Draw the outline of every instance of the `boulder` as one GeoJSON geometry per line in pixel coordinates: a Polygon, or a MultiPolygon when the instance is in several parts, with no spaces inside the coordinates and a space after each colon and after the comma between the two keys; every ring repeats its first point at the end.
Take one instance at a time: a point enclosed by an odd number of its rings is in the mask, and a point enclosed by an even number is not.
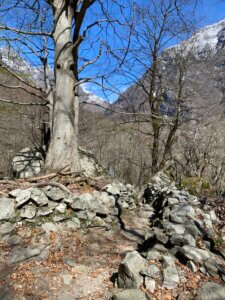
{"type": "Polygon", "coordinates": [[[7,261],[8,264],[11,265],[20,262],[24,261],[33,257],[37,256],[43,251],[45,247],[44,245],[41,245],[39,246],[23,248],[25,247],[18,247],[14,248],[8,256],[7,261]]]}
{"type": "Polygon", "coordinates": [[[10,234],[11,234],[14,229],[14,226],[9,222],[7,222],[0,225],[0,240],[6,236],[10,234]]]}
{"type": "Polygon", "coordinates": [[[64,203],[60,203],[60,204],[56,206],[55,211],[59,212],[60,213],[65,213],[66,209],[67,209],[67,205],[64,203]]]}
{"type": "Polygon", "coordinates": [[[96,177],[104,175],[108,174],[107,173],[105,169],[101,164],[94,156],[91,152],[79,147],[78,150],[80,157],[80,164],[82,169],[85,176],[90,177],[96,177]]]}
{"type": "Polygon", "coordinates": [[[8,194],[11,195],[9,196],[16,197],[15,201],[16,203],[16,208],[19,208],[30,201],[31,197],[31,192],[32,191],[28,190],[17,189],[12,191],[8,194]]]}
{"type": "Polygon", "coordinates": [[[40,189],[36,188],[34,188],[33,187],[28,189],[31,193],[31,196],[30,197],[37,206],[44,206],[48,204],[48,199],[44,192],[40,189]]]}
{"type": "Polygon", "coordinates": [[[179,250],[181,254],[185,256],[187,258],[194,261],[195,262],[199,262],[201,263],[205,261],[210,258],[210,254],[209,251],[201,249],[198,248],[185,245],[179,250]]]}
{"type": "Polygon", "coordinates": [[[7,221],[13,218],[15,211],[15,204],[13,199],[7,198],[0,198],[0,221],[7,221]]]}
{"type": "Polygon", "coordinates": [[[3,286],[1,287],[0,288],[0,299],[3,300],[13,300],[15,299],[12,292],[8,287],[4,286],[3,286]]]}
{"type": "Polygon", "coordinates": [[[114,300],[151,300],[151,298],[143,292],[141,290],[137,289],[128,289],[126,290],[120,291],[114,294],[111,299],[114,300]]]}
{"type": "MultiPolygon", "coordinates": [[[[14,177],[19,178],[26,178],[33,177],[39,173],[40,173],[44,163],[43,156],[44,149],[37,149],[25,148],[20,151],[12,160],[12,168],[14,177]]],[[[91,152],[84,150],[86,149],[79,148],[78,150],[80,157],[80,164],[82,169],[85,176],[90,177],[94,177],[104,175],[106,174],[106,170],[94,156],[91,152]]]]}
{"type": "Polygon", "coordinates": [[[118,287],[121,288],[139,288],[143,283],[143,276],[141,275],[141,271],[143,272],[146,268],[146,261],[137,251],[133,251],[128,253],[127,254],[125,258],[124,258],[119,267],[118,274],[118,287]]]}
{"type": "Polygon", "coordinates": [[[26,148],[22,150],[12,159],[12,168],[14,177],[19,178],[27,178],[32,177],[40,173],[41,169],[43,165],[43,157],[40,151],[35,149],[26,148]]]}
{"type": "Polygon", "coordinates": [[[33,205],[27,205],[25,206],[24,206],[20,212],[21,219],[22,218],[29,219],[33,219],[36,215],[37,210],[35,206],[33,205]]]}
{"type": "Polygon", "coordinates": [[[57,201],[56,202],[60,201],[65,198],[67,198],[67,193],[66,193],[59,188],[58,187],[46,186],[47,187],[43,188],[43,191],[48,198],[53,201],[57,201]]]}
{"type": "Polygon", "coordinates": [[[195,300],[225,300],[225,286],[216,283],[210,282],[204,284],[203,285],[198,291],[195,300]]]}

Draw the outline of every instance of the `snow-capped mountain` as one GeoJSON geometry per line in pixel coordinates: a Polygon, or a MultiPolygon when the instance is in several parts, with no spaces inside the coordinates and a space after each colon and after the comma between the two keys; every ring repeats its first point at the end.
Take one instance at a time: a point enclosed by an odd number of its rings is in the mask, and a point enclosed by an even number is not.
{"type": "Polygon", "coordinates": [[[6,47],[2,47],[1,49],[0,47],[1,58],[2,62],[5,66],[19,75],[20,74],[25,77],[34,82],[38,85],[42,85],[43,72],[41,67],[38,67],[32,66],[32,64],[27,61],[23,59],[13,50],[6,47]]]}
{"type": "MultiPolygon", "coordinates": [[[[225,95],[225,19],[216,23],[205,27],[199,30],[188,39],[179,44],[166,49],[162,54],[160,61],[163,76],[164,100],[170,99],[172,101],[176,94],[178,70],[176,64],[181,57],[186,58],[182,61],[186,62],[185,69],[185,92],[190,95],[188,98],[188,105],[191,104],[201,107],[205,107],[203,112],[210,111],[215,113],[224,111],[225,95]]],[[[133,112],[133,111],[150,109],[146,102],[146,93],[140,84],[135,83],[123,93],[114,104],[114,109],[133,112]]],[[[145,85],[147,91],[150,83],[147,71],[144,76],[140,79],[141,84],[145,85]]]]}
{"type": "MultiPolygon", "coordinates": [[[[21,58],[14,50],[5,47],[1,47],[0,50],[1,58],[1,62],[3,65],[16,73],[33,82],[38,86],[43,86],[44,82],[43,81],[43,71],[42,67],[36,67],[27,61],[21,58]]],[[[81,98],[81,102],[85,107],[87,109],[93,111],[97,111],[102,110],[108,106],[107,102],[103,99],[94,94],[85,87],[81,86],[79,90],[81,98]],[[93,105],[97,104],[96,107],[93,105]]],[[[53,70],[50,70],[51,73],[50,76],[53,80],[53,70]]]]}
{"type": "Polygon", "coordinates": [[[185,41],[175,46],[168,48],[165,52],[170,54],[170,56],[173,51],[177,52],[177,51],[181,52],[182,51],[184,55],[190,52],[196,56],[198,58],[204,58],[204,56],[212,55],[216,53],[219,49],[221,49],[225,47],[225,19],[222,19],[222,20],[218,22],[208,26],[206,26],[199,30],[188,39],[185,41]]]}

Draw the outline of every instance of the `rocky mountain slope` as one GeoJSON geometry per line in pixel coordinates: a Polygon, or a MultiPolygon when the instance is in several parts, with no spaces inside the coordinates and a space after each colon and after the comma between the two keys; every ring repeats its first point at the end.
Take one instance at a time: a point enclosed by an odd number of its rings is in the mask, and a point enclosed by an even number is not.
{"type": "MultiPolygon", "coordinates": [[[[224,61],[225,57],[225,18],[219,22],[209,26],[204,27],[187,40],[173,47],[171,47],[165,50],[160,58],[161,70],[164,70],[165,80],[163,86],[165,90],[164,100],[165,99],[174,97],[166,90],[176,88],[176,69],[171,62],[179,53],[186,61],[186,67],[185,84],[186,88],[190,94],[188,101],[200,109],[200,107],[204,106],[204,114],[209,111],[214,114],[225,110],[224,102],[225,96],[224,84],[225,85],[224,79],[225,67],[224,61]]],[[[141,110],[146,110],[148,105],[142,105],[146,100],[146,95],[139,83],[137,82],[123,93],[114,104],[114,109],[130,111],[137,111],[141,105],[141,110]]],[[[149,86],[148,72],[141,80],[142,85],[149,86]]]]}
{"type": "MultiPolygon", "coordinates": [[[[34,82],[38,86],[43,86],[44,82],[43,81],[44,73],[43,75],[43,70],[41,66],[35,66],[29,61],[22,58],[16,53],[12,50],[8,49],[4,47],[0,49],[1,64],[18,74],[34,82]]],[[[107,107],[107,103],[103,99],[92,93],[86,89],[80,87],[80,92],[81,102],[84,107],[92,111],[96,111],[103,110],[99,107],[94,107],[93,104],[99,104],[104,107],[107,107]],[[93,105],[88,105],[90,103],[93,105]]],[[[53,71],[54,70],[50,69],[50,76],[53,81],[53,71]]]]}

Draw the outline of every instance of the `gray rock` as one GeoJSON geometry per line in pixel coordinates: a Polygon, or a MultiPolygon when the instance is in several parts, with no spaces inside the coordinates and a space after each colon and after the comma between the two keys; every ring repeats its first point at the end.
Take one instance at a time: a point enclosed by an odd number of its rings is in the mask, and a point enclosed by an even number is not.
{"type": "Polygon", "coordinates": [[[185,230],[184,226],[183,226],[179,224],[174,224],[170,222],[165,221],[164,223],[163,221],[163,225],[164,227],[166,232],[168,232],[168,234],[172,234],[173,232],[181,235],[184,234],[185,230]]]}
{"type": "Polygon", "coordinates": [[[145,293],[138,289],[129,289],[125,290],[118,292],[112,296],[112,300],[151,300],[145,293]]]}
{"type": "Polygon", "coordinates": [[[43,224],[42,223],[42,227],[44,230],[45,231],[48,233],[52,231],[53,232],[57,232],[59,231],[59,227],[58,225],[51,222],[47,222],[43,224]]]}
{"type": "Polygon", "coordinates": [[[150,291],[152,293],[154,292],[156,284],[155,280],[151,278],[146,277],[145,280],[145,285],[146,289],[150,291]]]}
{"type": "Polygon", "coordinates": [[[162,257],[162,253],[161,253],[158,251],[153,249],[149,251],[148,250],[147,256],[146,258],[148,259],[157,260],[161,258],[162,257]]]}
{"type": "Polygon", "coordinates": [[[199,269],[202,274],[207,275],[208,275],[206,268],[203,264],[199,269]]]}
{"type": "Polygon", "coordinates": [[[159,251],[160,252],[164,254],[168,252],[168,250],[164,245],[160,244],[155,244],[152,249],[153,250],[159,251]]]}
{"type": "Polygon", "coordinates": [[[10,196],[15,198],[21,193],[21,189],[17,189],[13,190],[8,193],[9,195],[10,196]]]}
{"type": "Polygon", "coordinates": [[[19,208],[25,204],[29,202],[31,196],[31,192],[28,190],[18,190],[18,192],[16,198],[16,208],[19,208]]]}
{"type": "Polygon", "coordinates": [[[186,204],[180,204],[177,208],[175,212],[172,213],[176,213],[175,214],[181,217],[184,217],[195,218],[196,213],[195,212],[194,208],[190,205],[186,204]]]}
{"type": "Polygon", "coordinates": [[[53,219],[54,222],[61,222],[68,219],[68,217],[64,215],[60,214],[61,215],[53,215],[52,219],[53,219]]]}
{"type": "Polygon", "coordinates": [[[176,233],[172,235],[170,239],[170,240],[173,245],[184,246],[182,245],[187,245],[188,243],[186,239],[185,239],[183,235],[177,234],[176,233]]]}
{"type": "Polygon", "coordinates": [[[0,198],[0,221],[6,221],[12,219],[14,215],[15,209],[15,204],[13,199],[7,198],[0,198]]]}
{"type": "Polygon", "coordinates": [[[170,255],[164,255],[162,259],[163,265],[165,267],[171,266],[175,266],[176,258],[174,256],[170,255]]]}
{"type": "Polygon", "coordinates": [[[96,215],[97,214],[91,211],[80,211],[76,213],[77,217],[78,218],[82,220],[87,220],[92,221],[95,217],[96,215]]]}
{"type": "Polygon", "coordinates": [[[104,221],[105,220],[99,217],[95,216],[92,221],[92,225],[94,226],[98,226],[102,227],[107,226],[107,223],[104,221]]]}
{"type": "Polygon", "coordinates": [[[178,224],[182,224],[186,222],[186,217],[182,217],[175,214],[172,214],[168,217],[170,217],[170,221],[178,224]]]}
{"type": "Polygon", "coordinates": [[[63,199],[63,202],[69,205],[72,205],[74,201],[74,197],[75,199],[74,195],[70,194],[66,195],[66,198],[63,199]]]}
{"type": "Polygon", "coordinates": [[[156,237],[158,241],[164,244],[166,244],[168,242],[169,238],[163,231],[162,229],[155,227],[153,229],[156,237]]]}
{"type": "Polygon", "coordinates": [[[22,150],[12,159],[12,166],[13,172],[17,178],[27,178],[32,177],[40,173],[42,165],[43,165],[43,158],[41,152],[35,149],[26,148],[22,150]]]}
{"type": "Polygon", "coordinates": [[[167,200],[169,205],[172,205],[180,202],[179,201],[177,198],[172,197],[168,197],[168,199],[167,200]]]}
{"type": "Polygon", "coordinates": [[[118,274],[118,287],[121,288],[139,288],[143,283],[143,278],[140,274],[140,272],[145,270],[146,268],[146,261],[137,251],[133,251],[126,254],[126,256],[121,263],[119,267],[118,274]]]}
{"type": "Polygon", "coordinates": [[[114,197],[113,196],[109,196],[108,193],[104,192],[98,193],[100,192],[94,192],[93,194],[95,198],[103,204],[107,206],[108,207],[114,207],[116,202],[114,197]]]}
{"type": "Polygon", "coordinates": [[[31,193],[31,194],[30,198],[39,206],[44,206],[48,204],[48,199],[47,197],[43,191],[37,188],[33,188],[33,187],[28,189],[31,193]]]}
{"type": "Polygon", "coordinates": [[[86,210],[91,210],[92,205],[93,195],[92,195],[89,193],[85,193],[80,196],[75,198],[71,206],[75,211],[86,210]]]}
{"type": "Polygon", "coordinates": [[[43,190],[47,197],[53,201],[59,201],[65,198],[67,198],[67,193],[66,193],[59,188],[55,187],[48,186],[43,189],[43,190]]]}
{"type": "Polygon", "coordinates": [[[21,247],[13,249],[11,253],[8,255],[7,262],[10,265],[20,262],[24,261],[33,257],[37,256],[42,252],[45,247],[45,246],[42,245],[38,247],[29,247],[25,248],[21,247]]]}
{"type": "Polygon", "coordinates": [[[15,299],[12,292],[11,291],[8,287],[6,287],[2,286],[4,287],[0,287],[0,299],[3,300],[11,300],[15,299]]]}
{"type": "Polygon", "coordinates": [[[168,289],[172,289],[176,287],[180,282],[180,281],[177,269],[175,265],[170,265],[163,269],[163,287],[166,287],[168,289]]]}
{"type": "Polygon", "coordinates": [[[47,207],[41,207],[38,209],[37,216],[47,216],[53,213],[53,210],[51,208],[47,207]]]}
{"type": "Polygon", "coordinates": [[[6,236],[10,234],[11,234],[14,229],[15,226],[10,223],[11,222],[7,222],[0,225],[0,239],[1,239],[6,236]]]}
{"type": "Polygon", "coordinates": [[[181,254],[182,254],[187,258],[194,261],[195,262],[201,262],[201,263],[205,261],[209,258],[210,258],[210,254],[209,251],[201,249],[198,248],[185,245],[181,248],[180,249],[181,254]]]}
{"type": "Polygon", "coordinates": [[[208,273],[213,276],[216,276],[218,273],[218,269],[216,263],[213,259],[208,259],[204,264],[208,273]]]}
{"type": "Polygon", "coordinates": [[[210,282],[206,283],[204,283],[202,287],[198,290],[197,295],[195,299],[198,300],[225,300],[225,286],[216,283],[210,282]]]}
{"type": "Polygon", "coordinates": [[[144,274],[145,275],[154,279],[157,279],[158,278],[160,274],[160,270],[156,265],[152,264],[147,267],[145,272],[143,272],[144,274]]]}
{"type": "Polygon", "coordinates": [[[196,246],[196,242],[194,237],[190,234],[189,233],[185,233],[183,236],[185,240],[187,245],[194,247],[196,246]]]}
{"type": "Polygon", "coordinates": [[[13,246],[17,245],[22,244],[22,238],[17,235],[14,235],[12,236],[7,239],[7,243],[9,246],[13,246]]]}
{"type": "Polygon", "coordinates": [[[52,211],[53,210],[58,206],[58,202],[50,201],[49,200],[47,207],[48,205],[48,209],[49,207],[52,211]]]}
{"type": "Polygon", "coordinates": [[[36,215],[36,211],[37,211],[36,207],[32,205],[28,205],[24,206],[20,212],[21,219],[22,218],[29,219],[33,219],[36,215]]]}
{"type": "Polygon", "coordinates": [[[64,203],[60,203],[60,204],[56,206],[55,211],[59,212],[60,213],[65,213],[66,209],[67,209],[67,205],[64,203]]]}
{"type": "Polygon", "coordinates": [[[119,187],[117,185],[109,184],[102,189],[108,193],[108,194],[116,196],[119,196],[121,192],[119,187]]]}
{"type": "Polygon", "coordinates": [[[80,162],[81,168],[83,171],[84,175],[88,177],[92,177],[101,176],[106,174],[106,170],[104,168],[100,163],[94,156],[91,152],[79,147],[78,149],[80,157],[80,162]]]}
{"type": "Polygon", "coordinates": [[[218,219],[216,215],[215,211],[211,210],[210,212],[209,210],[209,215],[212,222],[215,223],[219,220],[218,219]]]}
{"type": "Polygon", "coordinates": [[[128,209],[129,208],[129,204],[121,199],[119,199],[118,202],[117,202],[121,209],[128,209]]]}
{"type": "Polygon", "coordinates": [[[191,234],[195,240],[196,240],[199,235],[201,236],[201,233],[197,227],[193,224],[186,224],[184,225],[185,229],[185,234],[191,234]]]}

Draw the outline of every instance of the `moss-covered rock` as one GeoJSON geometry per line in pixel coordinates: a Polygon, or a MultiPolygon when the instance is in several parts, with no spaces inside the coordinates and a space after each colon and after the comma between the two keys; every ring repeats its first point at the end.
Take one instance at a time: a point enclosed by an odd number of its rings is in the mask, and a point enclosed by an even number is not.
{"type": "Polygon", "coordinates": [[[186,189],[190,194],[197,196],[206,195],[210,195],[212,194],[212,190],[209,182],[201,177],[185,177],[181,182],[181,187],[182,189],[186,189]]]}

